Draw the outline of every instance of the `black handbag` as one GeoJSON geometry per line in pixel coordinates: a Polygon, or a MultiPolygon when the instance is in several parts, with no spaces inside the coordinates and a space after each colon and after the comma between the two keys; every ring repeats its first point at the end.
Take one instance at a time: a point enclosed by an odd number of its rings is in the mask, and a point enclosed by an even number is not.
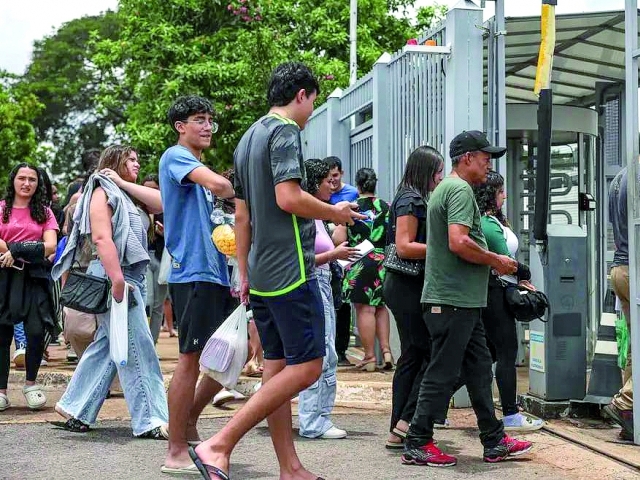
{"type": "Polygon", "coordinates": [[[91,314],[101,314],[107,312],[111,305],[111,284],[108,279],[88,274],[80,270],[80,265],[75,260],[75,256],[78,249],[82,247],[80,241],[74,252],[71,268],[67,279],[60,293],[60,304],[68,308],[78,311],[91,314]]]}
{"type": "Polygon", "coordinates": [[[387,270],[410,276],[420,276],[424,270],[424,260],[408,260],[400,258],[397,253],[396,243],[389,243],[385,249],[385,260],[383,261],[383,265],[387,270]]]}
{"type": "Polygon", "coordinates": [[[505,299],[510,311],[518,321],[527,323],[537,319],[546,322],[543,318],[549,307],[548,297],[543,292],[530,290],[522,286],[511,284],[504,285],[505,295],[505,299]]]}

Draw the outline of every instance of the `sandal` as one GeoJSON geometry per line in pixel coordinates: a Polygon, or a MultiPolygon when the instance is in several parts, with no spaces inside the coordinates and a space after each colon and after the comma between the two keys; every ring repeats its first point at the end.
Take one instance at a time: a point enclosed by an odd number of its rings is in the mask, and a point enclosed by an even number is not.
{"type": "Polygon", "coordinates": [[[383,370],[392,370],[394,367],[394,360],[392,354],[390,350],[383,350],[383,359],[384,363],[383,370]]]}
{"type": "Polygon", "coordinates": [[[47,403],[47,399],[42,390],[40,386],[36,385],[23,387],[23,393],[27,402],[28,407],[32,410],[38,409],[42,407],[47,403]]]}
{"type": "Polygon", "coordinates": [[[359,370],[369,372],[374,372],[376,369],[376,361],[375,357],[374,357],[367,360],[366,358],[354,366],[359,370]]]}
{"type": "Polygon", "coordinates": [[[5,410],[11,406],[11,404],[6,394],[0,393],[0,411],[4,411],[5,410]]]}
{"type": "Polygon", "coordinates": [[[398,437],[404,440],[407,438],[407,432],[400,429],[396,427],[394,427],[391,433],[397,437],[398,437]]]}
{"type": "Polygon", "coordinates": [[[198,456],[194,448],[190,446],[188,450],[190,456],[195,465],[202,476],[206,480],[215,480],[211,475],[213,475],[221,480],[230,480],[230,476],[217,467],[203,463],[198,456]]]}

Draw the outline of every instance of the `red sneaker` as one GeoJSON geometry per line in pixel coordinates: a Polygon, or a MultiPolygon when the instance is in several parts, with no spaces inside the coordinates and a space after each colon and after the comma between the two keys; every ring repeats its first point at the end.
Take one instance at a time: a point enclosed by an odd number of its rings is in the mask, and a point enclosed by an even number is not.
{"type": "Polygon", "coordinates": [[[443,453],[435,444],[433,441],[421,447],[405,450],[405,451],[401,458],[402,463],[408,465],[430,466],[437,467],[448,467],[456,465],[457,459],[453,456],[443,453]]]}
{"type": "Polygon", "coordinates": [[[525,453],[531,450],[532,446],[532,442],[514,439],[505,434],[501,441],[493,448],[485,448],[484,451],[483,458],[485,462],[495,463],[504,460],[509,456],[517,456],[525,453]]]}

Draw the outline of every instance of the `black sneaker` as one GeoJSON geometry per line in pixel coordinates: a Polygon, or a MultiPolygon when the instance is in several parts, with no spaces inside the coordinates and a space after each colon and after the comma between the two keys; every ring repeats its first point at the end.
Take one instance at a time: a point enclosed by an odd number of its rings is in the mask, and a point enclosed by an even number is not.
{"type": "Polygon", "coordinates": [[[69,418],[68,420],[64,421],[50,421],[49,423],[54,426],[65,430],[70,432],[79,433],[86,433],[91,429],[89,425],[77,419],[73,418],[69,418]]]}

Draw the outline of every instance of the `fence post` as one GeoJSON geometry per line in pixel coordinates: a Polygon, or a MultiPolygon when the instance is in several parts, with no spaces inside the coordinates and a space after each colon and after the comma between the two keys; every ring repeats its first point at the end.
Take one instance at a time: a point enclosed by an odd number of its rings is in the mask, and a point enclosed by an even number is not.
{"type": "Polygon", "coordinates": [[[350,167],[350,143],[348,123],[340,121],[340,103],[342,95],[342,89],[336,88],[327,99],[327,141],[326,156],[336,156],[342,161],[345,177],[348,178],[350,167]]]}
{"type": "MultiPolygon", "coordinates": [[[[482,10],[470,1],[464,0],[452,8],[446,15],[446,43],[451,45],[452,51],[446,66],[446,94],[445,147],[447,154],[450,141],[458,134],[464,130],[483,130],[483,51],[482,10]]],[[[451,169],[451,160],[446,153],[446,168],[447,174],[451,169]]]]}
{"type": "Polygon", "coordinates": [[[389,157],[390,151],[391,125],[389,85],[389,63],[391,59],[391,54],[384,52],[373,66],[373,127],[372,150],[372,167],[376,172],[378,180],[377,191],[377,196],[387,201],[391,201],[392,188],[390,184],[391,176],[389,171],[391,162],[389,157]]]}
{"type": "MultiPolygon", "coordinates": [[[[482,10],[473,3],[467,0],[463,0],[452,8],[446,15],[446,43],[451,45],[452,53],[449,57],[446,67],[446,75],[445,102],[446,108],[445,119],[445,143],[446,173],[451,172],[451,160],[448,154],[449,145],[454,136],[465,130],[483,130],[483,33],[481,29],[483,24],[482,10]]],[[[462,408],[471,406],[467,390],[463,387],[453,395],[452,402],[454,407],[462,408]]]]}

